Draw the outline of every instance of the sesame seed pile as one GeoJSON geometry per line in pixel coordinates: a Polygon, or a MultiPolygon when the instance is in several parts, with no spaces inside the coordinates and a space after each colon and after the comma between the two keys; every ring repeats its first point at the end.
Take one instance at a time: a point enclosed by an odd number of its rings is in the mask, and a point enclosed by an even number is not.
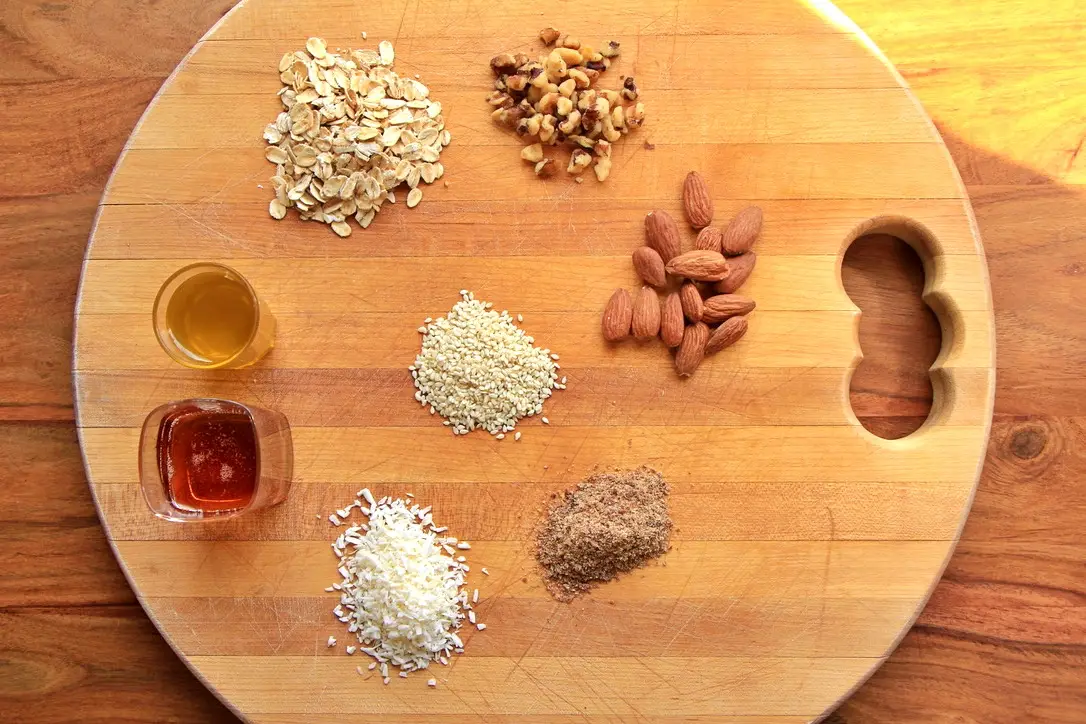
{"type": "Polygon", "coordinates": [[[440,414],[454,433],[460,436],[480,427],[500,439],[514,428],[519,419],[541,413],[544,403],[554,389],[565,389],[565,378],[559,379],[558,355],[547,349],[534,346],[534,338],[521,330],[507,311],[492,311],[492,303],[479,301],[470,291],[461,290],[461,298],[446,316],[428,322],[418,329],[423,336],[421,350],[410,369],[416,388],[415,399],[434,414],[440,414]]]}

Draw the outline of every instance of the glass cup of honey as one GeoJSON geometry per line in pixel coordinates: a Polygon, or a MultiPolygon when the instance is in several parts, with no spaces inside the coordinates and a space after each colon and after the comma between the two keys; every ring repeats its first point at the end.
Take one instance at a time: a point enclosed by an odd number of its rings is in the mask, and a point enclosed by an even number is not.
{"type": "Polygon", "coordinates": [[[140,482],[144,496],[153,513],[159,518],[180,522],[222,520],[278,504],[286,498],[292,473],[293,451],[289,424],[282,413],[223,399],[200,398],[172,402],[158,407],[147,416],[142,428],[139,451],[140,482]]]}
{"type": "Polygon", "coordinates": [[[155,300],[153,311],[154,329],[159,343],[171,358],[185,366],[200,369],[237,368],[249,366],[261,359],[273,346],[276,322],[268,307],[258,297],[252,286],[241,274],[229,267],[217,263],[202,262],[179,269],[164,282],[155,300]]]}

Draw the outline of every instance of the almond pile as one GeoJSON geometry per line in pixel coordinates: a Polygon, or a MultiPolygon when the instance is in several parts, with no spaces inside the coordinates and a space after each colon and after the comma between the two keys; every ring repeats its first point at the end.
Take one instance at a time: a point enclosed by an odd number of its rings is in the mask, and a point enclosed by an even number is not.
{"type": "Polygon", "coordinates": [[[620,52],[620,44],[614,40],[598,50],[552,28],[545,28],[539,35],[545,46],[556,46],[536,61],[521,53],[502,53],[492,59],[490,65],[496,77],[495,89],[486,100],[493,108],[494,120],[514,130],[527,144],[521,152],[522,159],[532,164],[538,177],[552,176],[558,168],[555,159],[546,157],[543,147],[563,144],[572,150],[565,170],[581,182],[581,174],[591,166],[599,182],[607,180],[612,167],[611,152],[613,143],[644,123],[645,109],[639,99],[639,90],[633,77],[624,77],[621,90],[597,89],[592,86],[620,52]]]}
{"type": "Polygon", "coordinates": [[[754,269],[757,255],[751,250],[762,228],[762,210],[754,205],[738,213],[724,229],[712,227],[714,207],[707,183],[698,172],[690,172],[684,181],[682,198],[685,218],[698,233],[692,250],[683,252],[679,227],[666,211],[652,211],[645,218],[646,245],[633,252],[633,265],[644,285],[633,298],[625,289],[616,289],[604,310],[602,321],[603,336],[607,341],[616,342],[631,336],[644,341],[659,336],[668,348],[675,348],[675,367],[680,376],[691,376],[706,355],[723,350],[738,341],[747,331],[747,316],[755,307],[754,300],[737,293],[754,269]],[[657,291],[665,293],[662,301],[657,291]]]}

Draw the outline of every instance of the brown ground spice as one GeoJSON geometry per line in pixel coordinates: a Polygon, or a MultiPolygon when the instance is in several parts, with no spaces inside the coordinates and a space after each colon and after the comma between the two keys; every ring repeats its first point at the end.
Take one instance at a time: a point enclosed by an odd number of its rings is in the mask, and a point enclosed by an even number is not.
{"type": "Polygon", "coordinates": [[[554,597],[562,601],[568,601],[623,572],[632,570],[668,550],[672,525],[668,511],[669,486],[658,472],[644,466],[634,471],[596,473],[588,477],[554,503],[540,529],[537,544],[537,559],[543,570],[545,583],[554,597]]]}

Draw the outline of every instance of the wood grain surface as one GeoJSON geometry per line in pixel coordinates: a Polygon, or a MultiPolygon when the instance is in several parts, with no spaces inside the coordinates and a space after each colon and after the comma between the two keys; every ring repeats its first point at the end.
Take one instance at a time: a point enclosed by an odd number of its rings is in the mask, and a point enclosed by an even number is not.
{"type": "MultiPolygon", "coordinates": [[[[162,355],[146,320],[162,278],[199,257],[164,258],[142,220],[110,223],[106,258],[97,258],[97,231],[91,237],[76,310],[74,379],[81,447],[107,536],[146,612],[190,668],[245,720],[319,714],[494,716],[580,715],[591,721],[672,717],[798,716],[819,720],[882,663],[925,602],[952,551],[973,495],[989,431],[994,385],[994,332],[987,268],[963,186],[937,132],[886,63],[853,25],[793,0],[749,4],[671,0],[628,2],[621,17],[584,18],[572,28],[579,37],[618,37],[626,48],[611,71],[636,75],[644,96],[665,109],[641,135],[615,147],[618,171],[606,183],[577,186],[568,174],[542,185],[515,156],[518,141],[479,121],[492,76],[485,59],[505,49],[531,47],[541,13],[529,4],[396,0],[340,6],[333,34],[376,20],[372,38],[395,37],[400,72],[419,70],[441,105],[455,143],[443,153],[444,183],[426,190],[427,231],[412,255],[385,252],[414,234],[415,213],[391,206],[346,257],[294,255],[296,246],[323,247],[329,230],[291,218],[281,224],[294,239],[259,251],[233,244],[234,235],[278,225],[248,212],[266,206],[268,167],[255,131],[278,111],[276,67],[300,18],[325,13],[324,4],[247,0],[198,43],[141,120],[106,189],[103,210],[145,206],[171,226],[190,220],[210,258],[228,257],[281,319],[276,349],[254,369],[193,376],[162,355]],[[439,522],[472,541],[470,587],[482,592],[479,613],[491,628],[461,633],[472,656],[435,671],[437,695],[420,675],[388,687],[324,641],[341,630],[319,612],[339,597],[322,593],[334,568],[327,514],[355,497],[351,484],[396,497],[423,485],[439,522]],[[744,292],[761,301],[750,335],[730,352],[707,359],[692,385],[676,376],[666,350],[604,344],[598,330],[600,312],[615,286],[637,286],[629,260],[646,210],[675,203],[683,173],[693,167],[712,180],[712,194],[728,212],[763,198],[794,219],[825,200],[879,205],[878,215],[832,216],[809,226],[800,254],[791,245],[795,230],[777,221],[767,232],[760,265],[744,292]],[[142,409],[180,381],[200,396],[231,385],[240,399],[266,405],[288,393],[295,464],[290,505],[250,520],[186,530],[138,514],[137,435],[142,409]],[[573,392],[547,401],[548,425],[525,420],[521,441],[503,443],[483,433],[457,438],[414,401],[407,366],[417,352],[419,321],[443,314],[461,287],[512,311],[535,338],[559,353],[573,392]],[[839,264],[852,240],[871,229],[893,232],[916,244],[929,277],[922,297],[938,312],[946,337],[932,372],[935,405],[928,425],[904,441],[883,440],[864,430],[847,401],[849,381],[860,356],[857,308],[841,285],[839,264]],[[659,468],[676,487],[675,534],[667,556],[570,607],[552,606],[532,559],[534,527],[550,496],[596,469],[646,464],[659,468]],[[764,80],[766,58],[833,81],[831,90],[764,80]],[[519,211],[533,207],[547,212],[526,241],[519,211]],[[609,248],[584,251],[562,237],[606,239],[609,248]],[[498,21],[531,31],[517,35],[478,33],[498,21]],[[748,34],[720,27],[716,11],[732,12],[748,34]],[[789,490],[807,503],[771,508],[789,490]],[[113,417],[103,407],[118,404],[137,413],[113,417]],[[248,211],[235,217],[221,214],[221,203],[248,211]],[[850,79],[882,76],[880,87],[850,79]],[[317,684],[338,677],[335,692],[317,684]]],[[[358,40],[331,34],[334,46],[358,40]]]]}
{"type": "MultiPolygon", "coordinates": [[[[1084,196],[1080,190],[1083,59],[1077,43],[1085,18],[1073,2],[1049,3],[1040,12],[1017,2],[941,3],[843,3],[909,78],[942,130],[969,185],[989,254],[1001,353],[997,415],[984,479],[956,557],[919,623],[877,675],[834,714],[830,721],[1077,721],[1086,706],[1082,561],[1083,390],[1084,328],[1068,305],[1082,294],[1084,196]]],[[[5,59],[0,90],[5,99],[3,134],[20,170],[3,178],[0,336],[4,349],[0,371],[0,456],[12,470],[0,492],[4,529],[0,575],[1,708],[11,720],[160,721],[229,720],[226,711],[185,671],[143,616],[114,564],[91,508],[75,448],[68,381],[72,297],[92,211],[108,169],[143,106],[166,74],[216,16],[215,8],[174,1],[152,6],[12,3],[0,10],[5,59]],[[78,142],[64,145],[50,174],[23,173],[39,161],[26,139],[42,137],[41,112],[64,113],[83,108],[78,142]],[[106,98],[112,112],[97,113],[106,98]]],[[[865,312],[860,335],[867,357],[853,381],[853,404],[864,423],[889,435],[912,427],[925,412],[926,374],[938,332],[916,307],[917,266],[897,244],[876,238],[851,251],[845,267],[846,287],[865,312]],[[888,285],[874,273],[903,260],[905,272],[888,285]]]]}

